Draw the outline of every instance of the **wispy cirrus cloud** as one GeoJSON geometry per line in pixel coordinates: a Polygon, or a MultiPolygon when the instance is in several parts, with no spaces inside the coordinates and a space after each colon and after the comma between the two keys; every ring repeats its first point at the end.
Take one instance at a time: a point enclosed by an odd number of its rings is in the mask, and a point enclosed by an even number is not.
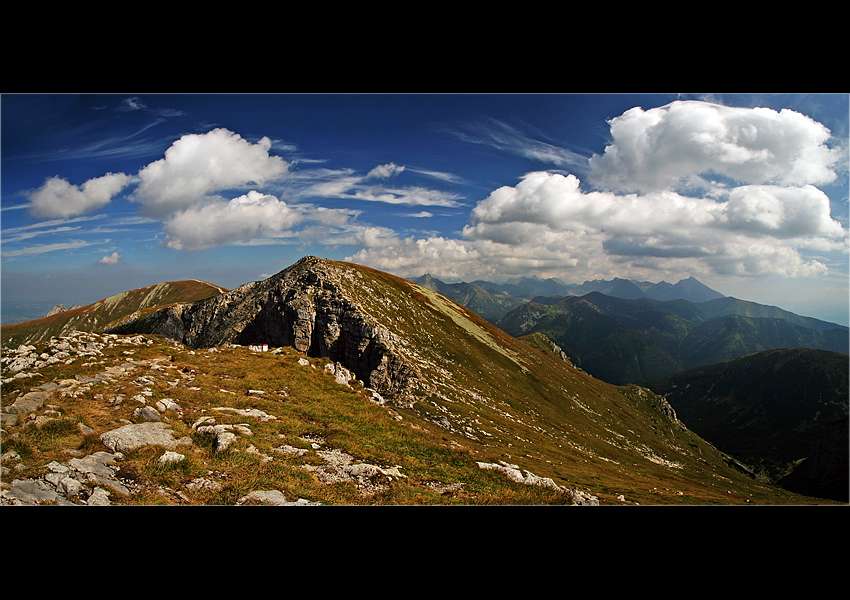
{"type": "Polygon", "coordinates": [[[557,144],[542,140],[511,125],[496,119],[491,118],[476,122],[470,122],[447,130],[466,143],[485,145],[516,155],[554,165],[560,168],[567,168],[580,171],[586,170],[588,158],[557,144]]]}
{"type": "Polygon", "coordinates": [[[5,250],[1,253],[3,258],[13,258],[17,257],[38,255],[56,251],[69,250],[74,250],[91,246],[109,243],[109,239],[94,241],[89,241],[73,239],[66,242],[60,242],[49,244],[37,244],[13,250],[5,250]]]}
{"type": "Polygon", "coordinates": [[[392,178],[404,171],[405,167],[390,163],[374,167],[365,175],[359,175],[352,169],[337,170],[319,169],[302,172],[294,177],[300,182],[297,194],[305,198],[320,197],[344,200],[355,200],[400,205],[425,206],[458,207],[462,205],[463,195],[452,192],[418,186],[396,186],[390,187],[373,181],[392,178]]]}

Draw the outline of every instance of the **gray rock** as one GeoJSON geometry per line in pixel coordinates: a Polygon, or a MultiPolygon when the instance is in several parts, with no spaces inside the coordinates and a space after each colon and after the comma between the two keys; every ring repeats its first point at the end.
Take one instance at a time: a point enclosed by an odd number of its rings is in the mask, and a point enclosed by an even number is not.
{"type": "Polygon", "coordinates": [[[98,486],[91,495],[86,502],[86,505],[91,506],[108,506],[111,504],[109,498],[109,492],[98,486]]]}
{"type": "Polygon", "coordinates": [[[74,505],[74,503],[68,500],[58,493],[54,487],[48,482],[42,479],[29,479],[27,480],[14,480],[11,485],[10,489],[2,491],[2,497],[6,503],[14,505],[36,505],[44,503],[54,503],[58,505],[74,505]]]}
{"type": "Polygon", "coordinates": [[[31,391],[16,399],[12,405],[6,408],[6,412],[23,416],[36,411],[42,408],[45,401],[51,397],[51,393],[47,391],[31,391]]]}
{"type": "Polygon", "coordinates": [[[258,490],[252,492],[238,500],[236,504],[242,505],[249,501],[259,502],[265,504],[279,506],[315,506],[321,504],[316,502],[312,502],[302,499],[293,502],[287,501],[285,496],[279,490],[258,490]]]}
{"type": "MultiPolygon", "coordinates": [[[[107,465],[117,461],[116,455],[105,452],[99,451],[81,458],[74,458],[69,461],[69,466],[83,473],[93,473],[105,477],[111,477],[114,473],[113,469],[107,465]]],[[[60,470],[62,465],[59,465],[60,470]]]]}
{"type": "Polygon", "coordinates": [[[174,437],[172,429],[168,424],[160,422],[150,422],[138,424],[130,424],[104,433],[99,437],[105,446],[113,452],[120,452],[125,453],[147,445],[158,445],[171,450],[182,444],[192,444],[191,439],[187,437],[178,439],[174,437]]]}
{"type": "Polygon", "coordinates": [[[377,324],[359,305],[343,281],[347,274],[329,262],[315,257],[305,257],[287,269],[263,281],[249,283],[215,297],[200,302],[172,305],[144,318],[131,320],[108,332],[113,333],[150,333],[163,335],[192,348],[209,348],[228,344],[248,346],[261,343],[274,347],[292,347],[308,356],[326,358],[343,366],[350,374],[340,372],[340,378],[356,379],[383,395],[404,393],[417,377],[416,370],[402,358],[402,353],[396,346],[401,343],[392,333],[377,324]]]}
{"type": "Polygon", "coordinates": [[[160,414],[157,410],[152,407],[145,406],[136,408],[133,413],[134,418],[143,420],[149,422],[161,421],[162,419],[160,414]]]}
{"type": "Polygon", "coordinates": [[[163,465],[173,463],[177,463],[186,459],[185,455],[171,451],[166,451],[159,459],[159,463],[163,465]]]}
{"type": "Polygon", "coordinates": [[[59,481],[59,488],[66,497],[75,497],[79,496],[84,488],[82,483],[72,477],[65,477],[59,481]]]}
{"type": "Polygon", "coordinates": [[[558,485],[550,478],[541,477],[527,471],[524,472],[519,466],[501,461],[498,463],[491,463],[477,462],[479,468],[499,471],[506,474],[508,478],[515,482],[527,485],[536,485],[550,488],[571,496],[575,505],[598,505],[598,498],[586,492],[582,492],[576,488],[569,489],[558,485]]]}

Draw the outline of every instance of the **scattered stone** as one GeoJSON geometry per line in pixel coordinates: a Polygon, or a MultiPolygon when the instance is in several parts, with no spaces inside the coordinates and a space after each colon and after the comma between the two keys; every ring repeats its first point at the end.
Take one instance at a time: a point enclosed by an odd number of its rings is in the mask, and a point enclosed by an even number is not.
{"type": "Polygon", "coordinates": [[[55,487],[43,479],[33,479],[23,480],[17,479],[12,481],[11,488],[0,492],[5,503],[13,505],[38,505],[42,504],[73,505],[74,503],[68,500],[56,491],[55,487]]]}
{"type": "Polygon", "coordinates": [[[111,504],[109,498],[109,492],[103,489],[98,487],[94,491],[87,501],[86,504],[90,506],[107,506],[111,504]]]}
{"type": "MultiPolygon", "coordinates": [[[[197,422],[193,427],[198,433],[210,435],[214,437],[214,448],[216,452],[221,452],[228,449],[238,438],[231,430],[235,427],[230,424],[214,424],[216,420],[212,419],[213,424],[204,424],[198,426],[197,422]]],[[[210,417],[204,417],[204,423],[210,423],[207,419],[211,419],[210,417]]]]}
{"type": "Polygon", "coordinates": [[[183,444],[192,444],[191,439],[187,437],[176,439],[169,425],[161,422],[150,422],[138,424],[130,424],[104,433],[99,437],[105,446],[114,452],[120,452],[125,453],[147,445],[159,445],[171,449],[183,444]]]}
{"type": "Polygon", "coordinates": [[[31,391],[16,399],[14,403],[6,409],[6,412],[23,416],[39,410],[43,407],[45,401],[51,397],[51,392],[45,391],[31,391]]]}
{"type": "Polygon", "coordinates": [[[274,452],[282,454],[298,456],[298,457],[306,455],[308,452],[308,450],[299,448],[289,445],[284,445],[273,449],[274,452]]]}
{"type": "Polygon", "coordinates": [[[277,420],[277,417],[268,414],[258,409],[240,409],[229,407],[217,407],[212,410],[221,411],[233,412],[243,416],[255,418],[262,422],[265,422],[277,420]]]}
{"type": "Polygon", "coordinates": [[[322,466],[303,465],[302,469],[314,473],[321,483],[330,484],[345,482],[353,482],[362,495],[372,495],[386,489],[394,478],[407,478],[400,471],[400,467],[385,468],[365,463],[352,464],[352,457],[339,450],[333,449],[325,451],[317,451],[318,455],[324,459],[326,464],[322,466]]]}
{"type": "Polygon", "coordinates": [[[183,461],[187,457],[183,454],[171,451],[166,451],[159,459],[159,463],[165,465],[165,464],[176,463],[183,461]]]}
{"type": "Polygon", "coordinates": [[[237,505],[243,505],[248,502],[257,502],[264,504],[279,506],[316,506],[321,504],[317,502],[310,502],[304,499],[300,499],[294,502],[287,501],[285,496],[279,490],[258,490],[250,493],[237,501],[237,505]]]}
{"type": "Polygon", "coordinates": [[[113,492],[124,495],[131,494],[130,489],[116,478],[116,471],[110,465],[118,460],[118,456],[105,452],[98,452],[81,458],[74,458],[66,465],[53,461],[46,466],[48,471],[42,477],[24,480],[14,480],[8,490],[0,492],[3,504],[12,505],[37,505],[41,504],[72,505],[83,502],[88,505],[107,505],[110,492],[105,488],[110,488],[113,492]],[[97,486],[89,493],[89,485],[97,486]]]}
{"type": "Polygon", "coordinates": [[[186,488],[191,491],[207,490],[214,491],[220,491],[223,486],[219,483],[207,478],[197,478],[186,484],[186,488]]]}
{"type": "Polygon", "coordinates": [[[181,408],[178,403],[173,400],[169,398],[165,398],[158,401],[156,405],[158,410],[163,413],[169,410],[180,412],[181,408]]]}
{"type": "Polygon", "coordinates": [[[143,406],[135,409],[133,413],[134,418],[143,420],[149,422],[161,421],[162,417],[158,411],[152,407],[143,406]]]}
{"type": "Polygon", "coordinates": [[[598,498],[575,488],[570,489],[556,484],[551,478],[540,477],[528,471],[523,472],[519,466],[502,461],[498,464],[492,463],[477,462],[479,468],[499,471],[504,473],[513,481],[528,485],[537,485],[553,489],[571,496],[575,504],[580,505],[598,505],[598,498]]]}
{"type": "Polygon", "coordinates": [[[336,383],[350,387],[349,381],[356,379],[351,371],[339,363],[329,363],[324,367],[324,371],[333,375],[335,379],[336,383]]]}
{"type": "Polygon", "coordinates": [[[196,420],[194,424],[192,425],[192,429],[195,430],[204,425],[214,425],[216,421],[214,417],[208,416],[203,416],[196,420]]]}

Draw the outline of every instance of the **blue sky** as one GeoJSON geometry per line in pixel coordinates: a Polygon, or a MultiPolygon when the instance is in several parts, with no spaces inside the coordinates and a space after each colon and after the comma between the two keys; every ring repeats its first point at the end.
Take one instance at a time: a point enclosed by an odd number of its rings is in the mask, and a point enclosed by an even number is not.
{"type": "Polygon", "coordinates": [[[692,275],[721,293],[844,324],[848,323],[848,94],[520,94],[66,95],[3,95],[0,99],[2,146],[2,309],[22,301],[84,305],[119,292],[165,281],[199,279],[230,288],[275,274],[307,254],[357,262],[410,278],[428,272],[447,281],[483,279],[498,281],[521,275],[554,276],[568,282],[617,277],[674,282],[692,275]]]}

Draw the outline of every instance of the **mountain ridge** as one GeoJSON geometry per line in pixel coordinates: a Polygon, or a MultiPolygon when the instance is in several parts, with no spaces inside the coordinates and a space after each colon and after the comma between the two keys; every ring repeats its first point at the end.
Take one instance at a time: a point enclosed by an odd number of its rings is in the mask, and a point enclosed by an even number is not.
{"type": "Polygon", "coordinates": [[[232,344],[287,345],[310,357],[336,362],[407,418],[431,424],[488,454],[491,463],[495,454],[517,466],[570,487],[577,486],[609,501],[619,485],[669,487],[666,479],[709,502],[719,501],[713,486],[728,487],[729,477],[744,488],[756,484],[730,465],[734,462],[687,430],[664,399],[639,386],[616,387],[596,379],[557,356],[556,348],[530,344],[512,337],[461,304],[416,283],[363,266],[306,256],[277,275],[195,303],[172,306],[114,329],[110,334],[161,334],[194,348],[232,344]]]}
{"type": "Polygon", "coordinates": [[[848,502],[848,367],[850,360],[847,355],[823,350],[802,348],[768,350],[746,355],[729,361],[694,368],[645,384],[650,389],[664,396],[688,426],[723,450],[731,453],[744,462],[758,465],[769,473],[779,473],[772,479],[780,485],[788,484],[790,489],[848,502]],[[808,458],[805,466],[795,463],[808,458]],[[789,466],[794,469],[786,476],[789,466]]]}
{"type": "MultiPolygon", "coordinates": [[[[246,377],[246,381],[271,381],[286,403],[288,382],[277,375],[293,373],[288,365],[318,365],[335,373],[338,380],[396,414],[400,425],[437,432],[447,444],[470,453],[482,469],[506,469],[506,474],[534,473],[525,480],[552,480],[558,488],[592,496],[607,504],[724,504],[812,502],[751,479],[738,462],[689,430],[666,399],[639,385],[616,386],[600,380],[572,365],[553,341],[536,335],[527,342],[509,335],[463,305],[415,283],[368,267],[306,256],[274,276],[191,302],[177,302],[140,313],[101,334],[104,344],[126,339],[151,341],[157,353],[157,365],[186,365],[175,372],[186,373],[185,369],[217,373],[221,379],[203,381],[224,387],[226,379],[246,377]],[[245,373],[239,364],[264,364],[260,373],[245,373]],[[267,343],[272,352],[261,352],[267,343]]],[[[20,347],[10,368],[27,370],[39,364],[40,348],[20,347]]],[[[371,439],[350,439],[366,459],[393,456],[391,447],[371,447],[371,439]]],[[[276,404],[254,400],[251,388],[235,407],[243,411],[257,405],[272,411],[276,404]]],[[[316,408],[311,427],[336,431],[339,426],[326,422],[325,409],[316,408]]],[[[68,366],[61,377],[50,386],[68,383],[68,366]]],[[[23,386],[17,374],[4,385],[23,386]]],[[[68,346],[53,337],[47,345],[68,346]]],[[[416,456],[404,458],[405,464],[415,464],[416,456]]],[[[214,398],[228,397],[223,388],[214,398]]],[[[300,402],[315,403],[307,394],[300,402]]],[[[142,405],[132,414],[146,414],[142,405]]],[[[21,392],[18,402],[30,396],[21,392]]]]}
{"type": "Polygon", "coordinates": [[[545,334],[561,347],[574,363],[603,380],[620,385],[643,382],[663,377],[688,368],[724,361],[758,351],[782,347],[808,347],[848,353],[848,328],[795,314],[775,308],[725,297],[696,304],[686,300],[657,301],[646,298],[632,299],[616,298],[597,291],[581,296],[569,296],[555,302],[529,303],[516,308],[495,323],[510,334],[519,336],[538,331],[545,334]]]}
{"type": "Polygon", "coordinates": [[[119,293],[87,305],[51,313],[42,318],[14,324],[3,325],[0,329],[0,337],[5,345],[15,346],[43,341],[53,336],[59,336],[73,330],[92,331],[99,331],[118,324],[125,319],[131,319],[166,304],[178,302],[190,302],[219,294],[226,290],[220,286],[199,280],[188,280],[164,282],[119,293]]]}
{"type": "Polygon", "coordinates": [[[645,297],[657,300],[685,299],[695,302],[699,302],[721,298],[725,296],[703,284],[692,276],[673,284],[664,281],[654,283],[616,277],[610,280],[588,280],[581,284],[568,284],[557,278],[543,279],[535,275],[512,278],[502,283],[480,280],[469,282],[446,283],[428,273],[417,277],[407,277],[411,281],[439,291],[439,288],[445,289],[450,298],[453,290],[473,285],[492,294],[506,294],[513,298],[529,300],[535,296],[578,296],[597,291],[616,297],[629,298],[638,298],[645,297]]]}

